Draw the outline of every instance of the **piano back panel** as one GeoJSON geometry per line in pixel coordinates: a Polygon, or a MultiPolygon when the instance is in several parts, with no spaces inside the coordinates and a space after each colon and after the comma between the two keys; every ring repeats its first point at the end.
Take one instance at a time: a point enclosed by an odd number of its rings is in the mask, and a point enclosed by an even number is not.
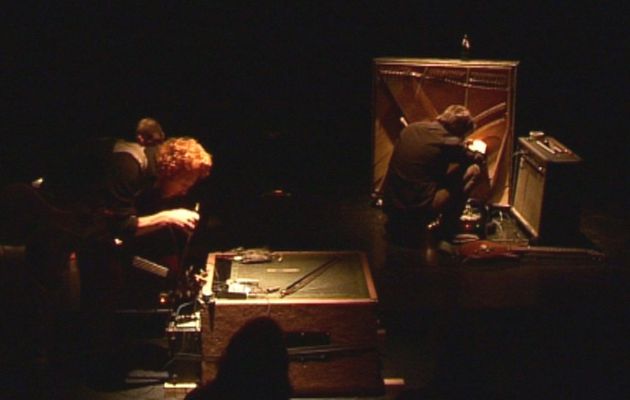
{"type": "Polygon", "coordinates": [[[482,139],[488,146],[487,150],[491,189],[485,200],[491,204],[508,205],[511,177],[516,75],[517,61],[471,61],[440,59],[376,58],[373,65],[373,167],[372,192],[380,193],[395,141],[405,124],[434,118],[450,104],[463,104],[471,110],[476,122],[476,129],[469,137],[473,139],[482,139]]]}

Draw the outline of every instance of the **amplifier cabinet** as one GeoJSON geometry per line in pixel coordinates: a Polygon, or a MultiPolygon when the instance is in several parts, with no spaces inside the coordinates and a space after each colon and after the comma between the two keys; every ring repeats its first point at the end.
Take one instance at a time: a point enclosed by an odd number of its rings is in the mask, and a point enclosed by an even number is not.
{"type": "Polygon", "coordinates": [[[580,205],[579,198],[579,181],[581,162],[581,158],[570,150],[556,139],[548,136],[541,137],[518,137],[518,160],[515,173],[516,179],[511,211],[519,222],[529,234],[532,242],[540,244],[562,244],[568,238],[573,238],[579,230],[580,205]]]}
{"type": "MultiPolygon", "coordinates": [[[[219,358],[225,349],[234,333],[252,318],[266,316],[275,320],[285,333],[290,358],[289,373],[295,397],[366,396],[382,395],[384,391],[380,359],[377,347],[377,296],[365,255],[360,252],[283,252],[281,260],[275,259],[270,262],[255,264],[232,263],[230,280],[254,281],[262,288],[286,288],[308,274],[310,280],[297,291],[282,297],[277,291],[257,298],[224,298],[219,296],[207,305],[201,316],[202,354],[202,381],[207,382],[213,379],[217,371],[219,358]],[[316,350],[315,357],[309,356],[308,348],[316,350]]],[[[208,256],[208,274],[213,268],[216,254],[208,256]]]]}

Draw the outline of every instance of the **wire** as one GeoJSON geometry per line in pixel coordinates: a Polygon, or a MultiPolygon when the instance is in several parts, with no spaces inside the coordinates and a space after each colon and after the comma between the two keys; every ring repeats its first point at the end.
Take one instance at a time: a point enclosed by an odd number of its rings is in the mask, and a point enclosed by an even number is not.
{"type": "Polygon", "coordinates": [[[181,310],[185,307],[189,305],[193,305],[194,306],[196,302],[196,300],[194,300],[189,302],[183,303],[182,304],[178,306],[174,313],[176,317],[177,316],[178,316],[181,310]]]}
{"type": "Polygon", "coordinates": [[[179,359],[186,358],[189,360],[194,360],[194,361],[202,359],[202,355],[197,353],[192,353],[180,352],[175,354],[163,365],[162,369],[165,369],[175,361],[179,359]]]}

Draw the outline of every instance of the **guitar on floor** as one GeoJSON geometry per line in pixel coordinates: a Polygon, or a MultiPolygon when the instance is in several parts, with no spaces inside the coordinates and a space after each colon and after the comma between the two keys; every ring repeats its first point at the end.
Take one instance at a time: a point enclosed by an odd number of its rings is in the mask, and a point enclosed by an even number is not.
{"type": "Polygon", "coordinates": [[[519,246],[511,245],[485,240],[477,240],[479,241],[468,242],[457,246],[457,254],[462,257],[462,261],[494,260],[492,259],[516,260],[520,259],[522,255],[545,256],[560,258],[570,258],[574,257],[591,260],[597,262],[602,262],[607,259],[604,253],[592,249],[584,248],[557,247],[535,246],[519,246]]]}

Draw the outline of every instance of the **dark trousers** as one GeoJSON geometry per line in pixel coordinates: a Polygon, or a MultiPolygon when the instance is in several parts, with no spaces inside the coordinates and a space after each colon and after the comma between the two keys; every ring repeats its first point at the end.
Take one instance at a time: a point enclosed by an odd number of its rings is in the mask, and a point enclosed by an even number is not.
{"type": "Polygon", "coordinates": [[[409,248],[424,248],[431,239],[430,233],[427,226],[435,216],[431,211],[423,212],[416,210],[406,210],[390,209],[385,211],[387,216],[385,227],[388,242],[397,246],[409,248]]]}
{"type": "Polygon", "coordinates": [[[160,293],[172,289],[178,273],[178,250],[170,228],[157,231],[145,236],[131,240],[121,246],[117,246],[112,243],[93,243],[80,249],[77,253],[77,258],[81,276],[81,306],[89,336],[93,339],[93,348],[111,349],[116,347],[115,338],[124,336],[125,332],[116,332],[115,316],[117,311],[149,311],[157,309],[160,305],[158,302],[160,293]],[[135,267],[132,261],[135,255],[169,268],[169,276],[165,278],[135,267]]]}

